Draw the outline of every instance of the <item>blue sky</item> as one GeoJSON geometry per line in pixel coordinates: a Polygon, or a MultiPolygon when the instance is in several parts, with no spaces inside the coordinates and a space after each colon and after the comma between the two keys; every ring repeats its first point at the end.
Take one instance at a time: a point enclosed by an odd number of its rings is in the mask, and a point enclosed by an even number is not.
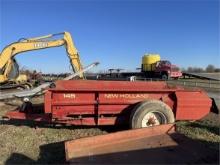
{"type": "MultiPolygon", "coordinates": [[[[219,8],[220,8],[218,0],[154,0],[123,0],[119,1],[113,0],[40,0],[0,0],[0,48],[1,50],[7,45],[23,37],[27,38],[40,36],[65,31],[69,31],[72,35],[77,48],[80,53],[81,59],[84,65],[97,61],[101,63],[96,70],[102,70],[110,68],[124,68],[130,70],[140,67],[141,58],[144,53],[159,53],[162,59],[166,59],[181,67],[195,66],[198,67],[205,67],[209,64],[213,64],[218,67],[220,66],[219,37],[219,8]]],[[[70,71],[69,66],[69,62],[64,47],[28,52],[17,55],[16,58],[21,66],[46,72],[61,72],[70,71]]]]}

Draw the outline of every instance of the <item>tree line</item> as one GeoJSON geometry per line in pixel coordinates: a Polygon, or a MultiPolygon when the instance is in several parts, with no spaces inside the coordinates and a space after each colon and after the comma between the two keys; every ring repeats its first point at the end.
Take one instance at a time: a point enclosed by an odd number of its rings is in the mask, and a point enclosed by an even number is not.
{"type": "Polygon", "coordinates": [[[180,69],[183,71],[190,72],[200,73],[203,72],[212,73],[216,72],[220,72],[220,68],[216,68],[214,65],[210,64],[205,68],[199,67],[191,67],[191,66],[186,69],[184,68],[180,69]]]}

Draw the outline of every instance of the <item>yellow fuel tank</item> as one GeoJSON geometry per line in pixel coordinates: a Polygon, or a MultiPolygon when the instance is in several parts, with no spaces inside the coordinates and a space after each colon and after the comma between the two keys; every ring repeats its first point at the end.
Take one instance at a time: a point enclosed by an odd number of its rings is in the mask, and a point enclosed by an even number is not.
{"type": "Polygon", "coordinates": [[[158,54],[145,54],[142,58],[142,71],[153,71],[155,70],[155,66],[156,62],[160,61],[160,55],[158,54]]]}

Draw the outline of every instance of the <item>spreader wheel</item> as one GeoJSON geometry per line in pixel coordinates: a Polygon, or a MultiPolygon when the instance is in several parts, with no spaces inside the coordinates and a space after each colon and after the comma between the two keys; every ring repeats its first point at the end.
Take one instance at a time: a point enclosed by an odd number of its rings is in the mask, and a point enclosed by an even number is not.
{"type": "Polygon", "coordinates": [[[130,117],[130,127],[134,129],[134,128],[138,128],[149,127],[163,124],[172,123],[175,121],[174,115],[170,107],[161,101],[157,100],[146,100],[148,101],[141,102],[138,104],[137,105],[133,110],[130,117]]]}

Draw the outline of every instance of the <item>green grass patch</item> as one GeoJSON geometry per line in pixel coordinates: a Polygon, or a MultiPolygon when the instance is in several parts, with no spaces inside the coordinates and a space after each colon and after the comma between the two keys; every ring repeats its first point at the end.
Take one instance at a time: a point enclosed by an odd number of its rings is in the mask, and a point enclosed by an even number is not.
{"type": "Polygon", "coordinates": [[[182,122],[177,122],[177,130],[180,134],[181,133],[190,138],[201,141],[203,143],[209,147],[218,151],[219,151],[220,137],[220,127],[211,122],[207,120],[203,120],[203,121],[190,122],[186,122],[180,121],[182,122]]]}

